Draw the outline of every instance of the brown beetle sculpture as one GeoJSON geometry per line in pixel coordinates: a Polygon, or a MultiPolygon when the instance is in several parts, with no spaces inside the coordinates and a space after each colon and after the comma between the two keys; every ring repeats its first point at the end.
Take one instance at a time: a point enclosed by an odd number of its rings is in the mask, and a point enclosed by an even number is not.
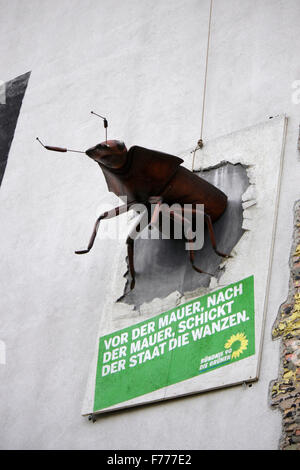
{"type": "MultiPolygon", "coordinates": [[[[220,190],[213,185],[182,166],[180,166],[183,160],[175,156],[137,146],[133,146],[128,150],[123,142],[116,140],[107,140],[83,152],[98,163],[104,174],[109,191],[115,193],[118,197],[127,196],[127,203],[107,212],[102,213],[96,221],[87,249],[74,252],[78,254],[88,253],[93,246],[101,219],[108,219],[128,211],[137,203],[144,203],[148,210],[147,219],[150,224],[157,222],[161,206],[177,204],[181,206],[188,204],[192,205],[191,214],[195,216],[197,209],[195,204],[204,204],[204,219],[207,225],[210,239],[213,249],[221,257],[231,257],[218,251],[213,228],[213,224],[225,211],[227,204],[227,196],[220,190]],[[155,204],[155,209],[150,217],[149,210],[151,204],[155,204]]],[[[134,253],[134,237],[129,234],[126,241],[128,252],[128,260],[131,277],[131,290],[135,284],[134,253]]],[[[170,210],[169,214],[172,219],[183,224],[184,218],[182,214],[170,210]]],[[[194,265],[194,250],[189,248],[189,256],[192,266],[197,272],[205,273],[194,265]]],[[[55,151],[64,152],[69,150],[64,148],[46,146],[37,138],[46,149],[55,151]]],[[[141,219],[139,219],[134,229],[141,223],[141,219]]],[[[187,238],[188,244],[192,240],[187,238]]]]}

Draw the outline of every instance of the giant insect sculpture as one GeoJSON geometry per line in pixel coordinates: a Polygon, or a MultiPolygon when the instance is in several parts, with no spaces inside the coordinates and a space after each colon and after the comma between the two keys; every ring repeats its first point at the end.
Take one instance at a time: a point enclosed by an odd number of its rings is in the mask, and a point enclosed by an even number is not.
{"type": "MultiPolygon", "coordinates": [[[[208,232],[213,249],[219,256],[226,257],[231,256],[218,251],[214,233],[213,224],[225,211],[227,204],[227,197],[221,190],[182,166],[183,160],[175,156],[133,145],[128,151],[123,141],[116,140],[107,140],[107,132],[108,122],[104,117],[92,112],[103,119],[106,136],[106,140],[83,152],[64,148],[45,145],[37,138],[43,147],[50,151],[84,153],[99,165],[104,174],[109,191],[115,193],[118,197],[126,196],[127,203],[103,213],[97,218],[87,249],[74,252],[78,254],[84,254],[89,252],[93,246],[101,220],[112,218],[128,211],[139,203],[145,204],[146,213],[139,217],[134,228],[129,234],[126,241],[128,253],[128,261],[131,278],[131,290],[135,285],[134,252],[134,242],[137,233],[135,229],[142,224],[142,219],[146,217],[149,226],[157,224],[161,210],[165,211],[167,207],[176,204],[182,207],[187,204],[192,205],[190,212],[193,218],[197,213],[197,204],[204,204],[203,216],[208,228],[208,232]]],[[[193,269],[201,273],[206,273],[194,265],[194,251],[192,247],[192,232],[191,228],[186,237],[190,244],[189,251],[189,256],[193,269]]],[[[169,209],[169,216],[175,222],[183,224],[186,220],[184,213],[169,209]]]]}

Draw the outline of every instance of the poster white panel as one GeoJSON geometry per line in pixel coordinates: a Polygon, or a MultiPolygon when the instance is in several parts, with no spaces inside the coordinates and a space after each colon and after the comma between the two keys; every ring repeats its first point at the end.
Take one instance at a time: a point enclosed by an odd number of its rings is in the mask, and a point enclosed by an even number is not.
{"type": "MultiPolygon", "coordinates": [[[[198,171],[215,166],[223,162],[245,165],[250,184],[242,196],[244,233],[232,252],[233,257],[224,261],[224,271],[219,279],[212,278],[207,293],[213,292],[252,276],[254,280],[255,344],[255,352],[241,360],[231,362],[225,366],[211,369],[207,372],[165,386],[133,398],[124,400],[101,409],[95,406],[95,391],[97,367],[99,368],[99,339],[97,341],[94,357],[91,364],[90,374],[82,414],[86,415],[124,408],[206,391],[258,379],[259,374],[265,316],[267,310],[274,241],[277,219],[277,211],[280,194],[280,185],[287,121],[283,115],[251,127],[217,138],[206,143],[204,149],[196,151],[193,170],[198,171]]],[[[116,300],[122,296],[126,282],[122,275],[126,270],[126,245],[121,243],[116,249],[114,272],[116,277],[112,280],[112,294],[105,311],[100,313],[101,319],[99,331],[99,338],[117,331],[156,317],[161,313],[179,306],[194,298],[199,297],[199,292],[190,292],[183,295],[176,291],[164,299],[157,298],[136,310],[131,306],[116,300]]],[[[191,169],[191,148],[184,155],[180,155],[185,161],[185,166],[191,169]]],[[[109,393],[104,388],[101,393],[109,393]]]]}

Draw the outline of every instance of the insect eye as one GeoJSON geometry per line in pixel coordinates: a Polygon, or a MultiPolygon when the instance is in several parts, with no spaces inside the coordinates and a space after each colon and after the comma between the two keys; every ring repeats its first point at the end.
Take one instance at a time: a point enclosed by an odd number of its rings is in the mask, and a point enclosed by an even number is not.
{"type": "Polygon", "coordinates": [[[105,144],[101,143],[103,144],[98,144],[95,148],[98,150],[103,150],[107,148],[110,148],[108,144],[105,144]]]}
{"type": "Polygon", "coordinates": [[[117,144],[117,148],[120,150],[124,150],[125,146],[125,143],[121,141],[118,141],[117,144]]]}

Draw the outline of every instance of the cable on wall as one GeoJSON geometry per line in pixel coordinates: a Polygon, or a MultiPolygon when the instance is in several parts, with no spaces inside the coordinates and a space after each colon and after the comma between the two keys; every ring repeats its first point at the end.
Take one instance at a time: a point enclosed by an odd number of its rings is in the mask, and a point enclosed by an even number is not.
{"type": "Polygon", "coordinates": [[[200,137],[195,148],[193,152],[192,171],[194,171],[195,152],[203,147],[203,130],[204,126],[205,106],[206,97],[207,81],[208,64],[209,52],[210,42],[211,30],[212,10],[213,4],[213,0],[210,0],[209,21],[208,28],[207,47],[206,51],[205,72],[204,79],[203,94],[202,109],[201,118],[201,122],[200,137]]]}

